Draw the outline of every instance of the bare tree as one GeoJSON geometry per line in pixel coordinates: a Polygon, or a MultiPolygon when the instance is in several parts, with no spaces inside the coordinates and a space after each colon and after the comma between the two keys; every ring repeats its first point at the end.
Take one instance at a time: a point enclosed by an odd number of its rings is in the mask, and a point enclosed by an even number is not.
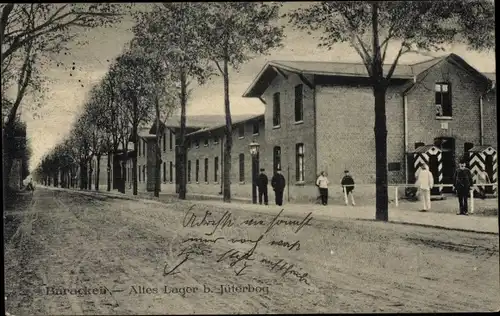
{"type": "Polygon", "coordinates": [[[241,64],[258,54],[265,54],[274,48],[280,47],[284,29],[274,23],[278,19],[279,5],[271,3],[247,2],[218,2],[216,3],[207,3],[200,7],[203,15],[199,22],[202,26],[201,40],[204,44],[204,48],[208,53],[209,58],[213,61],[223,78],[224,84],[224,99],[225,121],[226,125],[223,164],[223,198],[225,202],[230,202],[231,198],[230,181],[231,170],[232,126],[229,93],[229,66],[238,69],[241,64]]]}
{"type": "Polygon", "coordinates": [[[179,199],[186,199],[186,180],[187,150],[185,138],[186,130],[186,109],[188,104],[190,92],[190,85],[192,80],[197,80],[199,84],[203,84],[213,71],[207,63],[200,39],[202,32],[200,23],[202,8],[199,3],[163,3],[154,7],[151,12],[136,15],[137,24],[133,29],[136,43],[149,53],[157,56],[169,70],[170,78],[176,88],[181,110],[180,131],[176,138],[179,142],[176,147],[176,167],[178,171],[179,199]]]}

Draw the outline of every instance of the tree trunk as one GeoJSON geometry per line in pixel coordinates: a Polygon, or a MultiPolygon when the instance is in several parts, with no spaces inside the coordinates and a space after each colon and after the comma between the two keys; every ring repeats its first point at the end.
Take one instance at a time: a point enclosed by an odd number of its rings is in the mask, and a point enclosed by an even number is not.
{"type": "Polygon", "coordinates": [[[160,117],[159,102],[157,98],[155,99],[156,121],[156,131],[155,158],[155,171],[154,169],[155,177],[155,181],[154,196],[159,198],[159,194],[161,186],[161,172],[160,174],[161,166],[161,158],[160,135],[160,117]]]}
{"type": "Polygon", "coordinates": [[[187,154],[187,150],[185,141],[186,127],[186,117],[187,95],[187,82],[186,73],[181,69],[180,77],[180,81],[181,91],[180,95],[181,111],[180,134],[178,139],[180,143],[177,149],[178,151],[178,161],[177,159],[178,167],[177,165],[179,179],[175,179],[179,182],[179,199],[184,200],[186,199],[187,187],[186,166],[187,154]]]}
{"type": "Polygon", "coordinates": [[[224,63],[224,71],[223,75],[224,83],[224,93],[225,115],[226,126],[225,131],[225,138],[224,157],[223,182],[224,180],[223,189],[223,202],[231,202],[231,190],[230,186],[231,176],[231,161],[232,139],[232,125],[230,109],[229,90],[228,58],[226,53],[226,57],[224,63]]]}
{"type": "Polygon", "coordinates": [[[87,185],[88,190],[92,190],[92,175],[93,171],[92,164],[92,160],[89,161],[88,178],[88,187],[87,185]]]}
{"type": "Polygon", "coordinates": [[[375,105],[375,126],[374,130],[375,136],[376,160],[376,220],[388,221],[388,204],[387,157],[387,133],[386,118],[385,99],[386,89],[383,87],[374,87],[375,105]]]}
{"type": "Polygon", "coordinates": [[[111,190],[111,175],[112,177],[111,168],[111,152],[108,152],[107,161],[107,191],[110,192],[111,190]]]}
{"type": "Polygon", "coordinates": [[[96,191],[99,191],[100,177],[100,163],[101,155],[97,155],[96,157],[97,163],[96,175],[95,188],[96,191]]]}
{"type": "Polygon", "coordinates": [[[134,136],[134,155],[132,156],[133,168],[132,172],[133,188],[133,195],[137,195],[138,193],[138,182],[137,171],[138,173],[137,166],[137,159],[138,145],[139,147],[138,140],[138,128],[136,124],[134,124],[132,131],[132,132],[134,136]]]}
{"type": "Polygon", "coordinates": [[[373,52],[372,69],[373,90],[375,101],[375,123],[374,130],[375,138],[376,160],[376,220],[388,221],[388,205],[387,148],[387,134],[386,111],[385,99],[387,87],[387,84],[384,78],[383,67],[379,42],[378,19],[378,10],[379,4],[376,2],[372,2],[372,18],[373,44],[372,48],[373,52]]]}

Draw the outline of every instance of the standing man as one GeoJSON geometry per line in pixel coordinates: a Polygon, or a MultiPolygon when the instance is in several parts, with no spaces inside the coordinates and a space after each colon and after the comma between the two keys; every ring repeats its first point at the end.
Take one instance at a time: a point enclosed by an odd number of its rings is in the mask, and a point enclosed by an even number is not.
{"type": "Polygon", "coordinates": [[[273,177],[271,183],[272,187],[275,192],[275,199],[276,205],[281,206],[282,206],[283,202],[283,192],[286,185],[284,176],[281,174],[281,170],[282,169],[278,168],[276,173],[273,177]]]}
{"type": "Polygon", "coordinates": [[[352,205],[355,206],[354,195],[353,197],[353,192],[355,185],[354,178],[350,175],[348,170],[344,170],[344,176],[341,181],[341,184],[345,193],[345,204],[347,207],[349,197],[350,195],[351,199],[352,205]]]}
{"type": "Polygon", "coordinates": [[[259,204],[263,205],[262,204],[262,197],[264,197],[264,201],[265,205],[268,205],[268,178],[264,172],[265,170],[264,168],[260,168],[260,173],[257,180],[258,193],[259,199],[259,204]]]}
{"type": "Polygon", "coordinates": [[[468,198],[473,186],[473,180],[471,172],[468,168],[465,167],[465,162],[460,160],[459,167],[455,172],[454,179],[454,186],[459,202],[459,211],[456,215],[468,215],[468,198]]]}
{"type": "Polygon", "coordinates": [[[328,186],[329,182],[326,176],[324,171],[322,171],[317,179],[316,184],[319,188],[321,199],[322,205],[324,205],[326,206],[328,202],[328,186]]]}
{"type": "Polygon", "coordinates": [[[416,183],[418,188],[420,189],[421,197],[423,201],[423,209],[420,211],[424,212],[429,211],[431,207],[431,200],[430,198],[431,194],[431,190],[434,184],[434,180],[433,175],[428,168],[428,167],[425,163],[421,166],[421,170],[418,174],[416,183]]]}

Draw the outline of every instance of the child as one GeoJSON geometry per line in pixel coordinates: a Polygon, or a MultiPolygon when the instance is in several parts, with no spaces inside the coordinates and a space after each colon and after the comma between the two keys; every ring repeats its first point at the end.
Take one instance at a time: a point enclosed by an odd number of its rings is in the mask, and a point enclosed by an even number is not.
{"type": "Polygon", "coordinates": [[[344,173],[345,174],[343,178],[342,179],[341,184],[343,187],[343,192],[345,192],[345,204],[348,205],[348,202],[349,196],[351,197],[352,205],[355,206],[355,203],[353,193],[355,183],[351,175],[350,175],[348,170],[345,170],[344,173]]]}

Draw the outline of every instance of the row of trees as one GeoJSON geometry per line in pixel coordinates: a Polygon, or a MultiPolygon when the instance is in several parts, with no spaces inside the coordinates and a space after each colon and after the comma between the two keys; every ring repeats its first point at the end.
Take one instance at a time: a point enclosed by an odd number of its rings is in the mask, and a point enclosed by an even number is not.
{"type": "Polygon", "coordinates": [[[3,143],[8,145],[3,147],[3,158],[4,168],[3,177],[4,185],[9,180],[13,162],[16,154],[11,145],[16,143],[16,127],[18,123],[21,106],[29,107],[25,110],[33,112],[42,101],[45,91],[46,71],[55,66],[66,67],[61,63],[60,55],[70,53],[67,44],[73,41],[82,29],[110,26],[119,21],[126,7],[113,4],[58,4],[34,3],[22,4],[8,3],[0,5],[1,90],[2,124],[3,143]]]}
{"type": "MultiPolygon", "coordinates": [[[[169,3],[155,4],[150,12],[136,14],[136,25],[133,29],[134,37],[125,53],[117,59],[102,82],[92,91],[84,114],[73,130],[71,138],[90,145],[94,133],[108,153],[116,152],[119,138],[125,148],[131,138],[137,151],[137,131],[140,124],[156,121],[156,126],[173,112],[178,104],[181,111],[180,133],[178,140],[180,198],[184,200],[186,192],[186,146],[185,142],[186,110],[193,82],[203,83],[213,75],[223,76],[226,122],[224,151],[223,186],[224,201],[230,201],[231,137],[230,88],[229,68],[237,68],[254,56],[265,53],[282,45],[284,24],[279,15],[280,5],[272,3],[242,2],[222,2],[218,3],[169,3]]],[[[363,1],[348,2],[338,1],[316,2],[283,14],[294,28],[305,30],[312,36],[319,34],[319,46],[331,48],[338,42],[348,42],[356,51],[365,66],[373,86],[375,118],[374,131],[376,147],[376,184],[377,190],[376,219],[388,221],[387,166],[387,136],[385,98],[388,85],[401,57],[410,52],[439,50],[449,43],[462,42],[477,50],[494,48],[494,3],[488,0],[458,1],[363,1]],[[387,70],[384,66],[390,45],[400,45],[394,58],[387,70]]],[[[133,174],[134,194],[137,193],[137,165],[134,157],[133,174]]],[[[87,150],[80,157],[84,161],[99,151],[87,150]]],[[[161,133],[157,133],[156,151],[158,159],[161,133]]],[[[157,183],[155,193],[158,194],[160,168],[157,164],[157,183]]],[[[71,140],[71,146],[81,146],[71,140]]]]}

